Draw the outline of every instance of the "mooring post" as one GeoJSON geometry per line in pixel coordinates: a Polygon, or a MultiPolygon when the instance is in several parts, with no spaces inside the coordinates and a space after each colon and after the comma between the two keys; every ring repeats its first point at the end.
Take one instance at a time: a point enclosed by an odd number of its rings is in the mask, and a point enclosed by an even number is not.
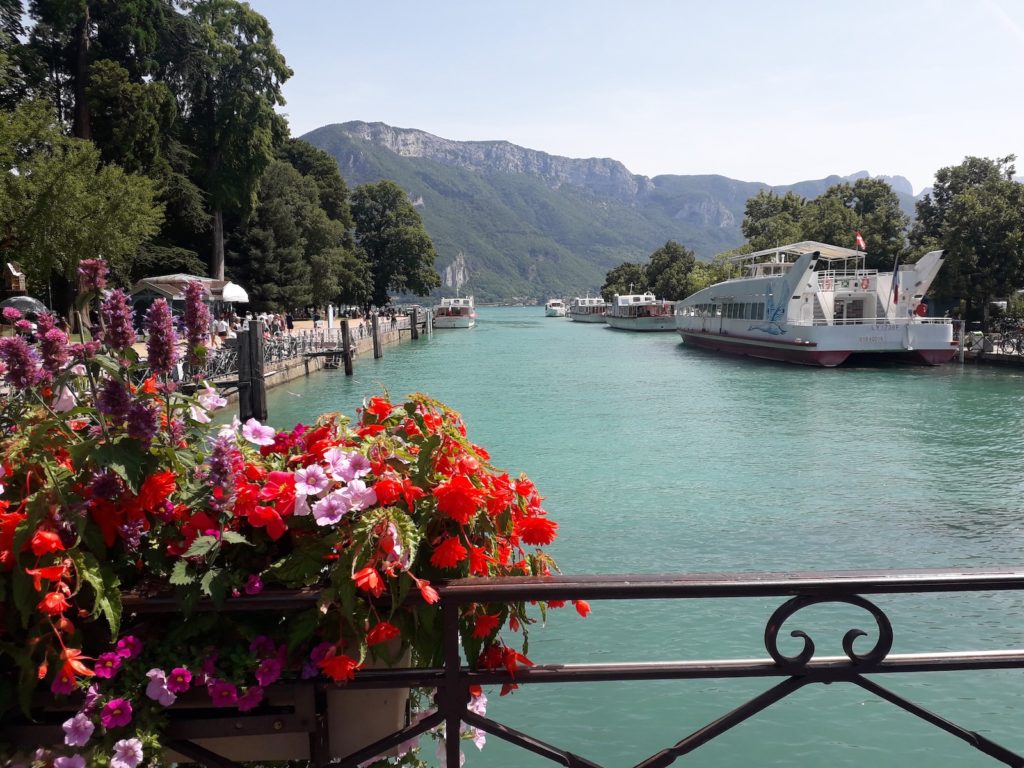
{"type": "Polygon", "coordinates": [[[266,420],[268,415],[267,407],[265,375],[265,348],[264,344],[262,322],[258,320],[250,320],[249,324],[250,330],[249,351],[250,365],[250,384],[249,388],[251,408],[253,417],[262,422],[266,420]]]}
{"type": "Polygon", "coordinates": [[[238,331],[237,336],[238,394],[239,418],[243,423],[254,416],[252,409],[249,392],[251,385],[250,331],[238,331]]]}
{"type": "Polygon", "coordinates": [[[349,376],[353,375],[353,357],[350,330],[350,322],[348,318],[341,319],[341,328],[344,368],[345,374],[349,376]]]}
{"type": "Polygon", "coordinates": [[[382,358],[383,354],[380,336],[379,319],[378,314],[373,314],[371,320],[374,357],[376,359],[382,358]]]}
{"type": "Polygon", "coordinates": [[[415,340],[419,338],[418,319],[418,308],[413,308],[411,312],[411,322],[410,326],[411,332],[411,339],[415,340]]]}

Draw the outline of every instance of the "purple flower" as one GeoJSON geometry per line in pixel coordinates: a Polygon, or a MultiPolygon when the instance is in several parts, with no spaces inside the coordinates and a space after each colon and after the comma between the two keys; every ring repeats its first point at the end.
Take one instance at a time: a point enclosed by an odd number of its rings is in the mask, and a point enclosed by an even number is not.
{"type": "Polygon", "coordinates": [[[295,472],[295,492],[298,495],[311,496],[318,496],[329,487],[330,481],[322,467],[318,464],[314,464],[307,467],[300,469],[295,472]]]}
{"type": "Polygon", "coordinates": [[[69,358],[67,347],[68,337],[61,329],[51,328],[42,333],[40,345],[43,366],[50,374],[55,375],[63,368],[69,358]]]}
{"type": "Polygon", "coordinates": [[[209,502],[211,509],[216,512],[229,510],[233,507],[235,486],[233,468],[238,451],[233,433],[222,434],[214,439],[210,453],[207,460],[206,484],[213,489],[219,489],[219,496],[212,496],[209,502]]]}
{"type": "Polygon", "coordinates": [[[123,658],[116,653],[108,652],[100,655],[97,660],[94,670],[96,677],[108,679],[115,677],[121,666],[123,658]]]}
{"type": "Polygon", "coordinates": [[[168,690],[175,694],[185,692],[189,690],[192,676],[189,670],[183,667],[179,667],[173,669],[167,679],[167,686],[168,690]]]}
{"type": "Polygon", "coordinates": [[[125,699],[121,698],[116,698],[109,701],[102,709],[100,715],[100,721],[104,728],[109,729],[116,727],[124,726],[131,722],[133,712],[131,703],[125,699]]]}
{"type": "MultiPolygon", "coordinates": [[[[88,360],[95,356],[99,351],[102,345],[97,341],[90,341],[83,343],[76,343],[69,345],[68,350],[71,356],[78,360],[88,360]]],[[[84,375],[84,370],[83,372],[78,375],[84,375]]]]}
{"type": "Polygon", "coordinates": [[[262,687],[258,686],[251,686],[246,691],[237,701],[237,706],[240,711],[244,712],[254,709],[262,700],[264,696],[264,691],[262,687]]]}
{"type": "Polygon", "coordinates": [[[377,501],[376,493],[372,487],[367,487],[365,483],[361,480],[356,479],[349,482],[348,485],[340,492],[349,500],[349,511],[357,511],[369,508],[377,501]]]}
{"type": "Polygon", "coordinates": [[[110,760],[110,768],[135,768],[142,762],[144,755],[141,741],[136,738],[118,740],[114,745],[114,752],[110,760]]]}
{"type": "Polygon", "coordinates": [[[197,392],[197,398],[199,403],[204,409],[212,411],[227,405],[227,399],[219,395],[217,389],[208,385],[204,389],[197,392]]]}
{"type": "Polygon", "coordinates": [[[13,324],[16,330],[22,333],[27,334],[31,333],[35,329],[32,323],[25,319],[20,319],[22,320],[18,320],[13,324]]]}
{"type": "Polygon", "coordinates": [[[277,658],[267,658],[262,660],[255,673],[255,677],[261,686],[265,686],[270,685],[280,679],[282,672],[282,664],[277,658]]]}
{"type": "Polygon", "coordinates": [[[168,689],[166,675],[162,670],[154,668],[150,670],[146,673],[149,680],[146,690],[147,697],[166,707],[174,703],[176,699],[176,695],[168,689]]]}
{"type": "Polygon", "coordinates": [[[341,491],[335,491],[318,501],[313,507],[313,516],[319,526],[323,526],[336,524],[349,511],[350,505],[349,498],[341,491]]]}
{"type": "Polygon", "coordinates": [[[331,448],[323,455],[329,466],[329,472],[334,479],[343,481],[347,483],[354,479],[367,475],[371,470],[371,465],[368,459],[357,452],[346,452],[336,448],[331,448]]]}
{"type": "Polygon", "coordinates": [[[122,351],[131,347],[135,341],[136,337],[132,320],[132,311],[126,294],[120,289],[115,289],[105,298],[101,304],[100,312],[105,328],[104,340],[111,349],[122,351]]]}
{"type": "Polygon", "coordinates": [[[95,725],[88,716],[82,713],[78,713],[73,717],[63,723],[62,727],[65,734],[64,741],[66,745],[74,747],[81,747],[86,745],[89,741],[95,729],[95,725]]]}
{"type": "Polygon", "coordinates": [[[250,642],[249,651],[259,658],[265,658],[274,656],[277,650],[276,646],[271,638],[265,635],[259,635],[250,642]]]}
{"type": "Polygon", "coordinates": [[[166,301],[161,298],[154,301],[146,315],[146,326],[148,334],[147,345],[148,365],[153,372],[159,374],[167,374],[174,370],[177,362],[177,353],[176,349],[177,339],[173,326],[171,311],[166,301]]]}
{"type": "Polygon", "coordinates": [[[12,324],[22,318],[22,313],[17,309],[13,307],[5,307],[2,311],[2,318],[8,323],[12,324]]]}
{"type": "Polygon", "coordinates": [[[302,679],[307,679],[315,677],[319,674],[318,663],[326,658],[335,646],[332,643],[324,641],[316,645],[310,652],[309,660],[304,664],[302,672],[302,679]]]}
{"type": "Polygon", "coordinates": [[[107,378],[103,382],[97,395],[96,404],[98,410],[105,415],[117,422],[124,421],[133,402],[131,396],[120,380],[115,378],[107,378]]]}
{"type": "Polygon", "coordinates": [[[28,389],[40,381],[39,373],[41,362],[37,351],[29,345],[25,339],[19,336],[0,338],[0,360],[7,365],[6,380],[17,389],[28,389]]]}
{"type": "Polygon", "coordinates": [[[225,681],[218,680],[214,680],[208,683],[207,688],[208,693],[214,705],[219,707],[232,706],[236,704],[238,699],[238,695],[236,686],[225,681]]]}
{"type": "Polygon", "coordinates": [[[68,675],[62,670],[55,675],[50,687],[51,692],[57,695],[67,695],[72,693],[75,689],[75,683],[74,678],[68,675]]]}
{"type": "Polygon", "coordinates": [[[116,647],[117,652],[119,656],[130,659],[135,658],[142,652],[142,642],[136,637],[132,635],[127,635],[118,640],[116,647]]]}
{"type": "Polygon", "coordinates": [[[185,308],[184,319],[188,343],[188,362],[193,365],[200,365],[205,355],[205,346],[209,338],[211,317],[208,306],[205,302],[206,290],[202,283],[191,281],[185,286],[185,308]]]}
{"type": "Polygon", "coordinates": [[[106,261],[102,259],[84,259],[79,262],[78,269],[80,291],[86,292],[102,290],[106,285],[106,280],[108,273],[108,269],[106,261]]]}
{"type": "Polygon", "coordinates": [[[159,415],[155,408],[147,401],[137,400],[130,405],[127,416],[127,429],[129,436],[146,443],[150,442],[157,432],[159,427],[159,415]]]}
{"type": "Polygon", "coordinates": [[[90,481],[89,486],[90,492],[93,497],[114,500],[120,497],[123,489],[122,481],[118,475],[108,469],[104,469],[94,473],[90,481]]]}
{"type": "Polygon", "coordinates": [[[74,408],[77,404],[77,398],[70,388],[61,385],[51,404],[51,408],[58,413],[64,413],[74,408]]]}
{"type": "Polygon", "coordinates": [[[243,437],[248,441],[256,445],[263,446],[269,446],[274,444],[276,431],[271,427],[263,425],[254,418],[250,418],[245,423],[242,429],[243,437]]]}
{"type": "Polygon", "coordinates": [[[247,595],[255,595],[260,593],[263,591],[264,585],[259,575],[257,574],[251,574],[248,577],[244,586],[244,590],[247,595]]]}
{"type": "Polygon", "coordinates": [[[85,757],[77,754],[70,756],[61,756],[54,759],[53,764],[53,768],[85,768],[85,757]]]}

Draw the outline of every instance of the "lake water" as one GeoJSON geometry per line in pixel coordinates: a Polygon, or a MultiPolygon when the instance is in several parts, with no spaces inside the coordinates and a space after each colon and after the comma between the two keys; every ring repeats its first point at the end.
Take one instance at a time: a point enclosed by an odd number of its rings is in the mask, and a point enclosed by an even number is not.
{"type": "MultiPolygon", "coordinates": [[[[721,356],[682,346],[676,334],[636,334],[544,316],[540,307],[481,309],[476,329],[437,331],[432,338],[386,348],[384,359],[358,358],[354,377],[331,371],[289,383],[269,392],[270,423],[285,428],[329,410],[353,413],[364,397],[386,390],[395,398],[424,391],[462,412],[472,440],[488,449],[496,466],[533,478],[561,532],[551,550],[566,574],[982,566],[1024,563],[1024,376],[1015,371],[971,366],[816,369],[721,356]]],[[[808,687],[676,763],[688,766],[988,766],[996,763],[953,738],[852,685],[808,687]]],[[[606,766],[632,765],[731,710],[776,681],[766,679],[526,686],[508,697],[491,696],[489,715],[606,766]]],[[[737,658],[764,658],[764,622],[782,600],[598,603],[585,621],[569,609],[553,612],[547,626],[531,632],[530,658],[539,663],[737,658]]],[[[1003,593],[968,596],[881,596],[877,600],[895,624],[895,652],[1024,648],[1024,595],[1003,593]]],[[[1016,751],[1024,751],[1023,672],[875,676],[875,681],[1016,751]]],[[[839,639],[849,627],[874,628],[863,610],[824,607],[801,612],[798,624],[816,639],[819,654],[841,655],[839,639]]],[[[467,742],[467,767],[547,766],[552,764],[491,738],[481,754],[467,742]]]]}

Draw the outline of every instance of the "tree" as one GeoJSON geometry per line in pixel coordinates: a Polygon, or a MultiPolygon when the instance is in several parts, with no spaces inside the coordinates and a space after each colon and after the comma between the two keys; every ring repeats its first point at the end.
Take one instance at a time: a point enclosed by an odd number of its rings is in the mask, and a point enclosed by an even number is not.
{"type": "Polygon", "coordinates": [[[50,109],[40,101],[30,101],[9,112],[0,112],[0,238],[8,258],[22,263],[33,290],[44,295],[54,277],[55,301],[66,307],[79,259],[105,257],[122,280],[127,276],[130,257],[159,228],[161,209],[154,201],[153,183],[147,178],[126,173],[115,165],[103,165],[93,143],[64,136],[50,109]]]}
{"type": "Polygon", "coordinates": [[[274,156],[274,147],[282,142],[288,129],[273,107],[284,104],[280,86],[292,74],[274,43],[272,32],[265,18],[238,0],[199,0],[192,5],[190,15],[182,28],[188,36],[170,75],[183,108],[189,142],[196,156],[195,176],[208,197],[212,229],[211,276],[224,279],[224,216],[226,212],[246,213],[254,206],[257,185],[274,156]]]}
{"type": "Polygon", "coordinates": [[[611,301],[614,294],[624,295],[645,292],[649,289],[645,266],[637,263],[625,262],[606,273],[606,279],[600,290],[605,301],[611,301]]]}
{"type": "Polygon", "coordinates": [[[989,303],[993,298],[1009,295],[1024,282],[1024,189],[1013,180],[1015,156],[995,159],[968,157],[959,165],[944,168],[937,172],[933,191],[918,202],[916,223],[911,233],[911,242],[919,252],[936,248],[945,249],[945,263],[934,284],[936,294],[950,298],[960,297],[967,303],[967,316],[975,315],[974,307],[980,306],[982,320],[987,323],[989,303]]]}
{"type": "Polygon", "coordinates": [[[431,239],[424,229],[420,215],[412,205],[404,191],[394,182],[385,180],[377,183],[360,185],[353,194],[351,204],[352,215],[355,223],[356,242],[365,254],[373,277],[372,303],[380,308],[390,303],[390,291],[424,296],[440,285],[440,277],[434,266],[436,255],[431,239]]]}
{"type": "Polygon", "coordinates": [[[801,212],[801,239],[852,247],[858,225],[857,217],[849,203],[852,193],[848,184],[842,184],[831,187],[818,197],[806,203],[801,212]]]}
{"type": "Polygon", "coordinates": [[[651,254],[646,270],[646,280],[658,298],[673,301],[684,298],[689,295],[688,286],[689,276],[696,262],[696,254],[673,240],[669,240],[664,246],[651,254]]]}
{"type": "Polygon", "coordinates": [[[900,207],[899,198],[889,184],[881,179],[861,178],[854,183],[847,204],[852,206],[857,218],[856,228],[863,236],[867,245],[866,267],[874,269],[891,269],[898,255],[902,254],[907,246],[907,230],[910,220],[900,207]]]}
{"type": "Polygon", "coordinates": [[[769,190],[761,190],[757,195],[747,200],[744,217],[741,228],[753,250],[757,251],[803,240],[801,217],[805,203],[805,199],[792,192],[787,192],[783,197],[769,190]]]}

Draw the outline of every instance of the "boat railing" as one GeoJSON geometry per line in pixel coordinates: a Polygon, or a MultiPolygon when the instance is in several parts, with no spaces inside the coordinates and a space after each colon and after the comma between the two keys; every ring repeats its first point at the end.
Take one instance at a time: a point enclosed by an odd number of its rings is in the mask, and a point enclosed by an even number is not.
{"type": "MultiPolygon", "coordinates": [[[[485,716],[472,710],[470,688],[482,685],[540,685],[537,696],[552,685],[601,684],[622,681],[767,680],[763,690],[695,730],[636,764],[638,768],[664,768],[809,686],[831,691],[853,687],[959,739],[1000,764],[1024,766],[1024,755],[999,742],[999,735],[962,726],[948,718],[985,720],[986,702],[965,699],[938,713],[910,698],[928,698],[915,688],[900,691],[879,680],[908,673],[936,675],[1003,670],[992,685],[1020,695],[1021,677],[1010,670],[1024,670],[1024,648],[976,648],[920,628],[906,613],[924,609],[946,617],[943,624],[977,621],[977,604],[1004,592],[1017,599],[1024,595],[1024,566],[993,566],[980,568],[758,573],[599,575],[454,580],[439,588],[444,653],[441,667],[360,671],[347,687],[365,689],[420,687],[435,690],[436,707],[396,732],[331,765],[335,768],[354,768],[438,726],[445,726],[444,749],[447,765],[459,765],[462,727],[471,726],[558,765],[597,768],[600,764],[496,720],[495,705],[485,716]],[[707,659],[577,662],[564,658],[516,669],[476,669],[464,666],[460,651],[460,617],[468,604],[499,606],[524,601],[650,601],[651,611],[681,612],[694,600],[714,600],[736,623],[731,632],[763,643],[765,656],[707,659]],[[824,638],[843,653],[828,656],[817,649],[824,638]],[[892,652],[898,637],[900,652],[892,652]]],[[[282,610],[297,610],[316,603],[317,593],[308,591],[282,599],[269,590],[246,600],[246,610],[279,605],[282,610]]],[[[1018,732],[1003,734],[1018,750],[1021,745],[1018,732]]],[[[601,722],[614,722],[615,712],[600,712],[601,722]]],[[[231,764],[222,759],[205,765],[220,768],[231,764]]],[[[643,713],[630,711],[633,721],[643,713]]],[[[1006,630],[1001,636],[1020,637],[1006,630]]]]}
{"type": "Polygon", "coordinates": [[[833,320],[824,318],[802,319],[793,319],[786,321],[789,326],[805,326],[812,327],[842,325],[864,325],[887,326],[924,325],[952,325],[953,319],[945,317],[925,317],[911,316],[909,317],[896,318],[888,317],[838,318],[833,320]]]}

